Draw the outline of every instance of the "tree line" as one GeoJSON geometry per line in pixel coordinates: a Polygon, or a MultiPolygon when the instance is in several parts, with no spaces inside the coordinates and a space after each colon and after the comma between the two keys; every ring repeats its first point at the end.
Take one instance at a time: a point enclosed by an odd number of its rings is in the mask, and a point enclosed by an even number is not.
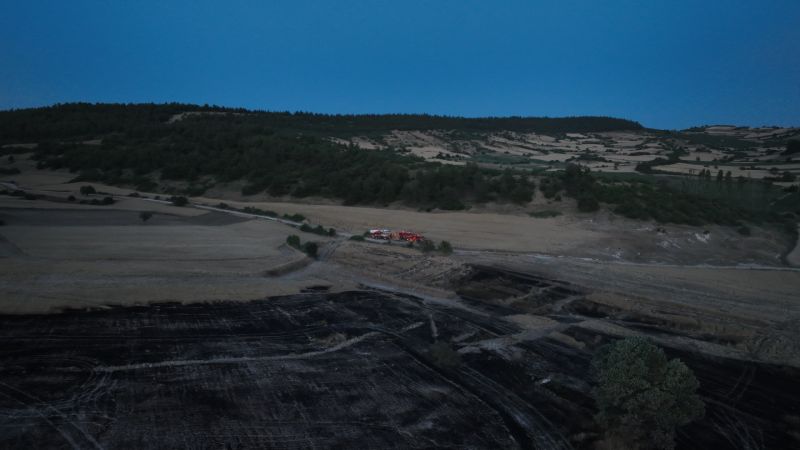
{"type": "Polygon", "coordinates": [[[70,103],[38,108],[0,111],[0,143],[38,142],[42,140],[57,140],[99,137],[116,133],[127,135],[159,135],[170,132],[178,122],[194,122],[197,127],[210,120],[222,121],[233,126],[241,125],[275,131],[280,130],[330,136],[347,136],[388,132],[392,130],[415,130],[506,131],[552,133],[617,131],[642,129],[642,125],[633,121],[609,117],[587,116],[557,118],[541,117],[494,117],[472,118],[419,114],[369,114],[353,115],[298,112],[253,111],[239,108],[172,103],[162,104],[106,104],[70,103]],[[170,123],[172,117],[183,112],[215,113],[187,115],[181,121],[170,123]]]}

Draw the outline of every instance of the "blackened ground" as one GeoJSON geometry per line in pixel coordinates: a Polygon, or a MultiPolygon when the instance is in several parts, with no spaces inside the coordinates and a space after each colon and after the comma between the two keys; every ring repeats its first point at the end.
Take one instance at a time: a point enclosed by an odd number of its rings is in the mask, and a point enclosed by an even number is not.
{"type": "MultiPolygon", "coordinates": [[[[255,301],[187,305],[167,304],[43,315],[0,315],[0,448],[530,448],[592,448],[601,435],[592,418],[596,411],[591,397],[590,360],[595,350],[613,338],[581,327],[580,303],[584,301],[579,287],[523,274],[476,268],[463,282],[464,305],[430,302],[407,295],[372,290],[330,294],[315,286],[306,294],[255,301]],[[540,310],[561,338],[549,333],[530,334],[502,316],[540,310]],[[428,350],[434,341],[443,341],[461,353],[462,365],[445,365],[428,350]]],[[[680,357],[697,373],[707,405],[706,418],[679,431],[678,448],[793,448],[799,443],[793,433],[800,424],[800,374],[796,369],[730,360],[668,349],[669,355],[680,357]]]]}
{"type": "Polygon", "coordinates": [[[473,386],[462,387],[425,358],[430,337],[431,312],[414,302],[396,299],[373,292],[357,292],[335,295],[309,294],[258,301],[189,305],[165,304],[53,315],[0,317],[0,448],[345,448],[518,447],[512,435],[513,420],[481,399],[473,386]]]}

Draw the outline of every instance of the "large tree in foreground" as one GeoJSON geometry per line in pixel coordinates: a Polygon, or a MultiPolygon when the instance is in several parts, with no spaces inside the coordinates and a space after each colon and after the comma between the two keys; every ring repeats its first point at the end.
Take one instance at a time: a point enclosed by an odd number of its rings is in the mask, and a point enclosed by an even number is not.
{"type": "Polygon", "coordinates": [[[704,413],[704,404],[697,394],[699,383],[690,369],[678,359],[669,360],[661,349],[642,338],[626,338],[602,349],[595,358],[593,363],[598,385],[593,392],[599,411],[596,418],[606,431],[607,440],[623,442],[626,448],[649,448],[670,449],[674,448],[674,437],[676,428],[701,417],[704,413]]]}

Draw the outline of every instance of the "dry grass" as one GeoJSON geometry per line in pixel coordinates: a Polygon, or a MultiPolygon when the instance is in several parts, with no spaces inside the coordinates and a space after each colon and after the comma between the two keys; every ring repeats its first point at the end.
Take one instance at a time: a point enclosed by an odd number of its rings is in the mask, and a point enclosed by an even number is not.
{"type": "MultiPolygon", "coordinates": [[[[114,304],[146,303],[157,301],[177,301],[186,302],[257,298],[298,292],[304,286],[321,282],[312,276],[291,280],[276,280],[265,277],[264,273],[272,268],[305,259],[304,255],[286,246],[283,242],[292,229],[280,224],[259,220],[254,220],[222,226],[178,225],[158,226],[159,215],[149,224],[76,226],[58,224],[58,212],[52,213],[54,225],[49,226],[5,226],[1,232],[7,241],[0,244],[0,289],[0,311],[16,313],[43,312],[65,307],[86,307],[114,304]]],[[[131,221],[138,221],[136,215],[131,212],[131,221]]]]}

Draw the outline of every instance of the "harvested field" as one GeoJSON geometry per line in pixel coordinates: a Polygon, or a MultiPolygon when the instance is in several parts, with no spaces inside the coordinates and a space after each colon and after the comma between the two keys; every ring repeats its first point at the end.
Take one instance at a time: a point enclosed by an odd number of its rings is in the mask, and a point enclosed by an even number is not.
{"type": "MultiPolygon", "coordinates": [[[[272,202],[228,202],[238,207],[251,206],[269,210],[298,212],[307,217],[311,223],[318,223],[355,234],[360,234],[367,229],[385,227],[418,231],[434,241],[449,240],[459,250],[483,250],[551,254],[614,260],[691,264],[728,264],[731,260],[743,264],[782,265],[781,256],[792,243],[784,236],[769,228],[754,227],[752,236],[745,238],[729,227],[709,226],[701,230],[691,226],[669,225],[662,226],[625,219],[611,214],[583,215],[570,214],[551,218],[535,218],[517,213],[476,212],[441,212],[429,213],[405,210],[272,202]],[[663,228],[666,233],[658,232],[657,228],[663,228]]],[[[213,204],[213,199],[198,198],[197,201],[213,204]]]]}
{"type": "MultiPolygon", "coordinates": [[[[600,237],[597,233],[584,229],[576,222],[571,222],[563,218],[533,220],[529,217],[487,213],[451,212],[428,213],[415,211],[332,205],[317,205],[269,202],[228,202],[237,206],[248,206],[281,211],[289,210],[303,214],[312,222],[359,234],[368,229],[378,227],[388,227],[400,229],[418,230],[433,240],[449,240],[459,247],[476,249],[490,247],[495,249],[527,251],[561,251],[600,237]]],[[[213,203],[213,199],[198,198],[199,202],[213,203]]]]}
{"type": "MultiPolygon", "coordinates": [[[[306,257],[285,245],[285,238],[294,231],[288,226],[261,220],[250,220],[219,213],[185,216],[157,213],[146,223],[142,223],[136,212],[104,209],[0,209],[0,215],[8,224],[0,234],[0,265],[2,272],[0,287],[3,297],[2,310],[10,312],[36,312],[67,307],[85,307],[158,301],[191,301],[246,297],[257,298],[278,293],[294,293],[315,280],[277,282],[263,277],[268,270],[306,257]]],[[[327,239],[315,236],[314,240],[323,242],[327,239]]],[[[190,209],[170,207],[181,212],[190,209]]]]}

